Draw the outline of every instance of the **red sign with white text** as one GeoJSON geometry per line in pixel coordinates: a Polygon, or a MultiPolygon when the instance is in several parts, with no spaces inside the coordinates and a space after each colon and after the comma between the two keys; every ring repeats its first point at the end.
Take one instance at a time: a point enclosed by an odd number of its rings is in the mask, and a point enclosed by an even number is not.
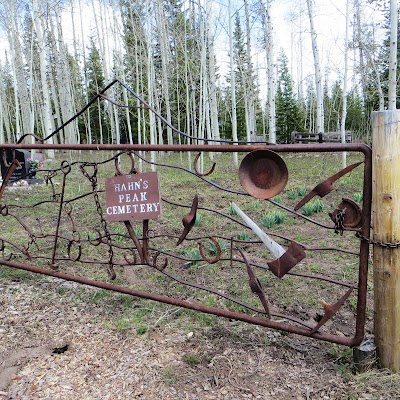
{"type": "Polygon", "coordinates": [[[149,172],[130,175],[121,175],[105,179],[106,205],[105,216],[108,221],[142,220],[149,219],[157,219],[161,217],[161,202],[159,188],[158,172],[149,172]]]}

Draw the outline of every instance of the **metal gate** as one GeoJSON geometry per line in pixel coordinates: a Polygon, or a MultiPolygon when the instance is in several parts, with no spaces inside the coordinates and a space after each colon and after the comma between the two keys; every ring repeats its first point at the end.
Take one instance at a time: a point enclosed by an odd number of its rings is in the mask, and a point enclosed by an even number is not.
{"type": "Polygon", "coordinates": [[[371,202],[371,152],[369,147],[359,144],[273,145],[262,144],[154,145],[81,145],[3,144],[1,148],[4,172],[1,189],[0,268],[17,268],[236,320],[350,346],[358,345],[363,340],[366,312],[371,202]],[[41,151],[56,149],[58,162],[47,163],[40,169],[25,168],[19,154],[21,149],[41,151]],[[342,151],[347,151],[351,164],[345,169],[339,168],[342,151]],[[231,162],[233,153],[239,154],[240,167],[231,162]],[[200,169],[201,162],[212,165],[206,173],[200,169]],[[344,324],[352,333],[342,332],[344,324]]]}

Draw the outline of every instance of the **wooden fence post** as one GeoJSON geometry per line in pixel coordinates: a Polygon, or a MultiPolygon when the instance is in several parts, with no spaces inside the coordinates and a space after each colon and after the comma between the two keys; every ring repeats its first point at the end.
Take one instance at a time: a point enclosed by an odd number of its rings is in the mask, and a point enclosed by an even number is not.
{"type": "MultiPolygon", "coordinates": [[[[373,238],[375,242],[392,243],[400,243],[400,110],[373,112],[372,119],[373,178],[372,199],[373,213],[372,217],[373,227],[373,238]]],[[[400,372],[400,248],[374,244],[373,253],[374,297],[374,321],[375,341],[379,365],[382,368],[387,368],[395,372],[400,372]]]]}

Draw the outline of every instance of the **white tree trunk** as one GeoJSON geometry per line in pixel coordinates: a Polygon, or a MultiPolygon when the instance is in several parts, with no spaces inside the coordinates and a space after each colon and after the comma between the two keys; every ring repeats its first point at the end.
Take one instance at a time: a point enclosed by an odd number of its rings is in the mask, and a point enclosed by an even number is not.
{"type": "MultiPolygon", "coordinates": [[[[343,98],[342,100],[343,106],[341,118],[341,142],[346,144],[346,127],[347,105],[347,91],[348,69],[348,52],[349,48],[348,44],[349,38],[349,1],[351,0],[346,0],[346,10],[345,19],[346,23],[345,34],[345,38],[344,61],[344,66],[343,89],[343,98]]],[[[346,152],[342,152],[342,167],[345,168],[347,163],[346,160],[347,156],[346,152]]]]}
{"type": "MultiPolygon", "coordinates": [[[[232,124],[232,138],[234,142],[238,142],[237,127],[237,116],[236,93],[236,82],[234,62],[233,32],[233,24],[232,22],[233,16],[231,0],[229,0],[228,5],[229,29],[229,44],[230,66],[230,74],[231,80],[230,84],[231,90],[231,110],[232,114],[231,118],[232,124]]],[[[233,161],[235,166],[239,165],[238,164],[238,153],[234,151],[233,156],[233,161]]]]}
{"type": "Polygon", "coordinates": [[[397,43],[398,13],[397,0],[390,0],[390,45],[389,68],[389,75],[388,98],[388,110],[396,110],[396,98],[397,86],[396,82],[397,62],[397,43]]]}
{"type": "Polygon", "coordinates": [[[317,36],[316,31],[314,25],[314,17],[313,0],[307,0],[308,12],[310,24],[310,29],[314,62],[315,77],[316,93],[316,99],[317,103],[316,108],[317,113],[316,122],[316,133],[324,133],[324,112],[323,101],[322,78],[321,71],[320,67],[319,54],[317,42],[317,36]]]}
{"type": "MultiPolygon", "coordinates": [[[[32,19],[33,19],[38,40],[40,72],[42,87],[42,96],[43,100],[42,113],[42,117],[44,129],[44,137],[48,136],[52,131],[52,116],[49,90],[47,78],[47,59],[46,48],[41,26],[45,26],[44,15],[38,4],[37,0],[33,0],[32,19]]],[[[47,152],[47,158],[52,161],[55,157],[54,150],[49,149],[47,152]]],[[[53,139],[52,137],[47,140],[48,144],[53,144],[53,139]]]]}
{"type": "Polygon", "coordinates": [[[270,16],[271,0],[267,0],[263,8],[264,26],[265,24],[264,36],[267,49],[266,56],[267,54],[267,73],[268,87],[267,108],[269,127],[269,143],[276,143],[276,72],[276,67],[274,58],[273,39],[273,28],[270,16]]]}
{"type": "Polygon", "coordinates": [[[245,10],[246,31],[247,47],[247,60],[248,64],[247,79],[248,96],[247,109],[248,129],[247,130],[247,141],[251,141],[251,136],[256,134],[255,104],[254,81],[253,65],[252,61],[251,46],[251,38],[250,19],[248,7],[248,0],[244,0],[245,10]]]}

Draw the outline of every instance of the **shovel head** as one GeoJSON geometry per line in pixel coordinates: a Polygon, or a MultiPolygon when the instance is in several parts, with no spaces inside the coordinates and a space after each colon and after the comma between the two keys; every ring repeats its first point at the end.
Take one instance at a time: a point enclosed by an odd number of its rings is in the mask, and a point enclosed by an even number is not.
{"type": "Polygon", "coordinates": [[[292,241],[288,249],[282,256],[277,259],[267,263],[271,272],[280,279],[296,265],[303,259],[306,257],[304,249],[296,242],[292,241]]]}

